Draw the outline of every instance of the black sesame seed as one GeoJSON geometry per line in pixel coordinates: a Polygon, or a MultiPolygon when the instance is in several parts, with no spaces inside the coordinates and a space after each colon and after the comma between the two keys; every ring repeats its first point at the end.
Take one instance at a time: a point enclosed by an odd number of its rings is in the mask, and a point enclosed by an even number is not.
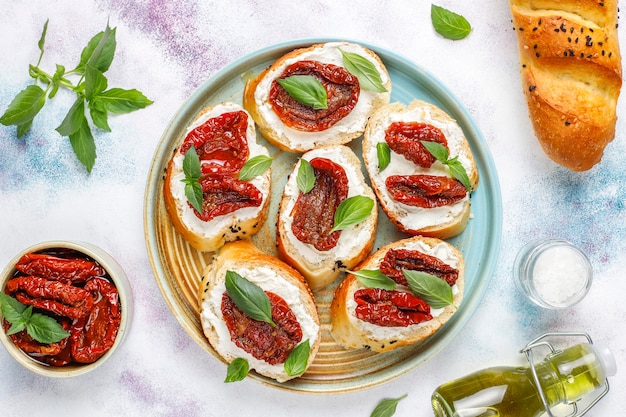
{"type": "Polygon", "coordinates": [[[566,120],[565,123],[566,126],[568,126],[572,123],[566,120]]]}
{"type": "Polygon", "coordinates": [[[533,49],[537,49],[538,47],[538,45],[536,44],[534,44],[533,49]]]}
{"type": "Polygon", "coordinates": [[[608,57],[612,57],[612,52],[609,52],[608,57]]]}
{"type": "Polygon", "coordinates": [[[537,52],[536,55],[537,59],[538,58],[542,55],[541,54],[537,52]]]}
{"type": "Polygon", "coordinates": [[[532,92],[537,88],[536,85],[533,85],[529,86],[529,91],[532,92]]]}

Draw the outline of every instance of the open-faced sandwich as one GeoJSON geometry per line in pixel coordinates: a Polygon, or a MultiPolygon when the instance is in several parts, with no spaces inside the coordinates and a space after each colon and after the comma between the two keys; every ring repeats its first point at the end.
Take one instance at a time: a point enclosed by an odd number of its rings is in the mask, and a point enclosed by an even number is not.
{"type": "Polygon", "coordinates": [[[328,42],[294,50],[281,57],[265,70],[247,82],[244,91],[243,104],[254,118],[258,128],[267,140],[282,150],[294,152],[304,152],[320,146],[345,144],[361,135],[371,114],[380,106],[388,103],[390,98],[391,80],[383,63],[374,52],[360,45],[347,42],[328,42]]]}
{"type": "Polygon", "coordinates": [[[414,100],[407,105],[400,103],[392,103],[382,107],[371,116],[363,140],[363,159],[378,200],[385,213],[398,229],[410,235],[422,235],[445,239],[459,234],[466,227],[470,214],[470,194],[478,185],[478,170],[468,142],[460,126],[446,113],[434,105],[420,100],[414,100]]]}
{"type": "Polygon", "coordinates": [[[365,180],[359,159],[350,148],[344,145],[338,145],[319,148],[305,153],[298,161],[286,184],[279,208],[277,227],[277,246],[280,256],[304,275],[312,290],[317,290],[329,284],[345,269],[354,267],[370,253],[375,239],[377,220],[377,207],[375,195],[365,180]]]}
{"type": "Polygon", "coordinates": [[[199,299],[201,307],[200,317],[204,333],[213,348],[230,365],[236,360],[244,363],[259,374],[283,382],[301,375],[313,361],[321,341],[319,318],[314,299],[302,276],[292,268],[278,259],[262,252],[249,240],[226,243],[215,255],[212,262],[205,268],[199,299]]]}
{"type": "Polygon", "coordinates": [[[164,182],[164,200],[167,213],[174,227],[183,238],[196,249],[204,251],[214,251],[226,242],[250,236],[258,231],[267,218],[271,181],[271,159],[266,148],[257,143],[254,121],[240,105],[233,103],[222,103],[205,109],[189,127],[182,142],[169,161],[164,182]]]}
{"type": "Polygon", "coordinates": [[[380,352],[384,352],[403,346],[413,344],[430,336],[445,324],[457,310],[462,300],[464,285],[464,261],[461,253],[451,244],[436,238],[414,236],[390,244],[378,250],[348,275],[337,288],[331,306],[331,333],[335,340],[346,348],[365,348],[380,352]]]}

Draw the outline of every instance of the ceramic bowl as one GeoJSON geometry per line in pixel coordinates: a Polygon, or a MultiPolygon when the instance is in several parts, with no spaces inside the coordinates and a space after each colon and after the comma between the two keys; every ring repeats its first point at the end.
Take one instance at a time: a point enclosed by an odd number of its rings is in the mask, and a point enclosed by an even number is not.
{"type": "MultiPolygon", "coordinates": [[[[15,256],[7,265],[0,276],[0,291],[4,292],[6,284],[18,272],[15,266],[19,259],[25,254],[49,251],[56,249],[67,249],[76,251],[96,261],[105,269],[118,291],[121,311],[121,323],[114,343],[110,350],[94,362],[89,364],[76,364],[72,363],[64,366],[53,366],[42,363],[32,358],[15,345],[5,333],[4,329],[0,325],[0,340],[12,357],[20,364],[27,369],[38,374],[50,377],[65,378],[84,374],[98,368],[110,358],[118,349],[122,343],[130,327],[133,313],[133,306],[132,291],[126,275],[115,259],[102,249],[90,243],[74,241],[48,241],[31,246],[15,256]]],[[[4,321],[0,312],[0,324],[4,321]]]]}

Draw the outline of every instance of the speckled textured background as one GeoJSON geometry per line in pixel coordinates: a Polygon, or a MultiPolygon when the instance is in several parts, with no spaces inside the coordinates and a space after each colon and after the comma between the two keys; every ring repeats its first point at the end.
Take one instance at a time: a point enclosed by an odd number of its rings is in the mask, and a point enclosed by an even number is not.
{"type": "MultiPolygon", "coordinates": [[[[28,65],[38,59],[37,43],[45,20],[50,19],[43,66],[51,71],[57,62],[72,68],[89,38],[109,24],[117,29],[118,50],[108,75],[110,86],[139,89],[156,102],[145,110],[110,119],[112,133],[95,132],[98,157],[92,173],[88,176],[73,154],[68,140],[54,132],[72,103],[72,95],[61,92],[35,120],[31,133],[17,140],[14,128],[0,127],[0,261],[2,267],[20,250],[37,242],[54,239],[84,239],[109,251],[127,271],[135,295],[135,317],[127,340],[113,360],[92,374],[69,380],[49,380],[22,369],[2,348],[0,352],[0,408],[5,416],[35,415],[264,416],[368,416],[380,399],[409,394],[399,405],[395,416],[431,416],[429,397],[438,384],[489,365],[523,363],[518,350],[543,331],[584,331],[613,348],[618,364],[618,375],[611,379],[611,392],[588,415],[599,417],[626,415],[621,393],[626,392],[626,337],[622,329],[626,318],[624,303],[626,259],[626,109],[620,100],[616,140],[609,145],[602,163],[586,173],[572,173],[546,159],[531,131],[518,73],[517,45],[506,1],[486,0],[478,8],[470,2],[448,0],[435,3],[466,16],[474,30],[465,40],[453,42],[436,35],[430,23],[430,2],[392,1],[384,4],[371,0],[355,3],[326,1],[179,1],[169,0],[35,1],[3,0],[0,18],[0,111],[4,111],[15,94],[29,84],[28,65]],[[152,157],[164,128],[188,96],[222,66],[254,51],[282,41],[319,36],[349,38],[369,43],[405,56],[434,75],[462,101],[484,135],[495,161],[502,189],[503,233],[497,268],[482,303],[465,328],[442,353],[413,372],[378,387],[358,392],[320,396],[281,391],[249,380],[234,384],[223,384],[224,366],[193,342],[173,316],[156,285],[146,251],[143,226],[143,195],[152,157]],[[577,306],[563,311],[547,311],[532,306],[516,291],[511,272],[516,253],[526,242],[541,237],[565,237],[583,248],[592,261],[596,279],[588,296],[577,306]]],[[[620,41],[626,46],[625,30],[621,26],[620,41]]]]}

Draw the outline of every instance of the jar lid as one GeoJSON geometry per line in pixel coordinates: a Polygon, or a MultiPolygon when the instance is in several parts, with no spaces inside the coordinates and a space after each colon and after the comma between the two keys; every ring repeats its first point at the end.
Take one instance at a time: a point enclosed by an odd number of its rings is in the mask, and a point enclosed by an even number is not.
{"type": "Polygon", "coordinates": [[[565,239],[544,239],[529,243],[519,252],[515,261],[514,272],[516,283],[523,293],[535,304],[545,308],[554,309],[563,309],[574,305],[584,298],[591,286],[593,273],[591,263],[583,251],[575,245],[565,239]]]}

